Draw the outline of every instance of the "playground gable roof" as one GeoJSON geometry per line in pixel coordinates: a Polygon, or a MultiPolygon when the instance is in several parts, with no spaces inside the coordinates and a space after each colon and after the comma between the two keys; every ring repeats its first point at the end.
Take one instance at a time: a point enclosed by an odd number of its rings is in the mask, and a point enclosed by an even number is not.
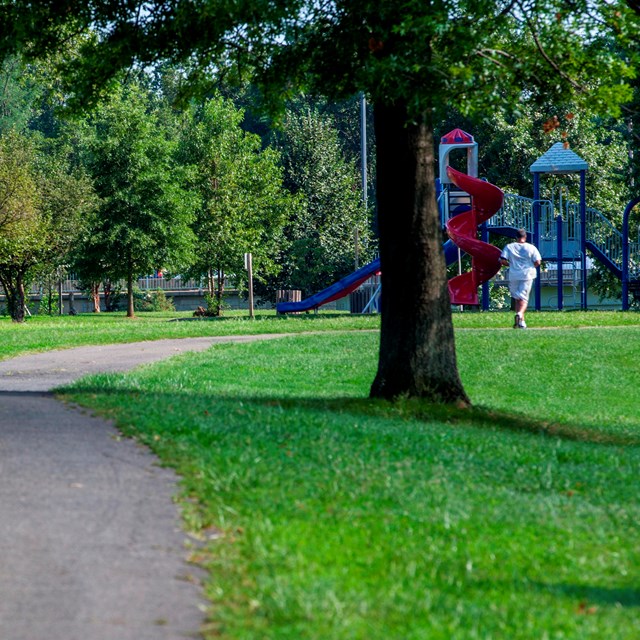
{"type": "Polygon", "coordinates": [[[530,167],[531,173],[566,174],[578,172],[589,169],[587,162],[570,149],[565,149],[562,142],[557,142],[544,154],[533,163],[530,167]]]}

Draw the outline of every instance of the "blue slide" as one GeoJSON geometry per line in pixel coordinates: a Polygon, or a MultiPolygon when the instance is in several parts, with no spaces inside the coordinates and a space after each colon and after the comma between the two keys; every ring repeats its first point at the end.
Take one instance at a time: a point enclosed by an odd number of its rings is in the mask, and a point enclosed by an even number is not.
{"type": "MultiPolygon", "coordinates": [[[[380,259],[376,258],[375,260],[341,279],[335,283],[315,294],[299,302],[281,302],[276,305],[277,313],[303,312],[315,309],[323,305],[343,297],[354,291],[364,282],[372,276],[380,272],[380,259]]],[[[443,246],[447,266],[458,259],[458,248],[451,240],[447,240],[443,246]]]]}

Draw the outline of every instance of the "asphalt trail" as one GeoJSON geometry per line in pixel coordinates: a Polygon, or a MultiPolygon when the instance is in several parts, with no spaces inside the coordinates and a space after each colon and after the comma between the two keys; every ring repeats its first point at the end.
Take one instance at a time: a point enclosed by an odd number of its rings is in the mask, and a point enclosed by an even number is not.
{"type": "Polygon", "coordinates": [[[91,372],[122,371],[186,351],[203,350],[216,343],[280,337],[275,335],[220,338],[194,338],[80,348],[28,355],[0,362],[0,640],[175,640],[200,637],[199,629],[204,620],[199,571],[187,563],[186,535],[181,529],[179,514],[173,499],[178,490],[176,474],[159,466],[154,454],[132,440],[121,438],[112,424],[59,402],[49,391],[91,372]]]}

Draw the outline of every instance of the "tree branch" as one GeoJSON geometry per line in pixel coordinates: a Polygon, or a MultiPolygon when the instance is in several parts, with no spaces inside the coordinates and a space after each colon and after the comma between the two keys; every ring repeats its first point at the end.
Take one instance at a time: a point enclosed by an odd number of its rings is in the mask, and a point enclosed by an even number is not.
{"type": "Polygon", "coordinates": [[[585,92],[585,87],[574,80],[560,68],[558,64],[547,54],[543,47],[534,24],[527,14],[522,2],[518,0],[517,4],[520,8],[538,51],[547,64],[562,78],[568,82],[575,90],[581,93],[585,92]]]}
{"type": "Polygon", "coordinates": [[[506,68],[506,66],[493,56],[501,56],[511,60],[515,59],[515,56],[505,51],[496,49],[488,49],[480,49],[475,52],[480,56],[501,68],[506,68]]]}

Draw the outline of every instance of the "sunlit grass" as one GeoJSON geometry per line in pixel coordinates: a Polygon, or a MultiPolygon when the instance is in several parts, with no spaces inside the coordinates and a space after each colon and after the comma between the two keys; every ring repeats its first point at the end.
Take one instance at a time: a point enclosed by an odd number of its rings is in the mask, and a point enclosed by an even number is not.
{"type": "MultiPolygon", "coordinates": [[[[95,344],[105,344],[169,338],[266,333],[297,333],[310,331],[361,330],[379,329],[379,315],[356,315],[334,312],[307,313],[298,315],[276,316],[274,311],[258,310],[254,319],[249,318],[246,311],[233,311],[218,319],[194,319],[190,312],[140,313],[134,320],[127,319],[123,313],[81,314],[77,316],[34,316],[22,325],[13,324],[8,317],[0,317],[0,359],[28,352],[95,344]]],[[[583,328],[595,326],[632,326],[640,324],[640,314],[633,313],[588,311],[590,312],[530,312],[527,317],[531,329],[554,328],[583,328]]],[[[461,329],[511,328],[514,319],[510,312],[479,313],[475,312],[455,313],[453,317],[454,327],[461,329]]]]}
{"type": "Polygon", "coordinates": [[[81,314],[73,317],[65,316],[57,317],[35,316],[22,325],[13,323],[7,318],[0,318],[0,360],[23,353],[95,344],[106,344],[170,338],[179,338],[267,333],[372,329],[379,328],[379,316],[364,316],[335,313],[316,313],[287,316],[276,316],[275,312],[256,312],[255,318],[249,318],[246,312],[229,312],[221,318],[194,319],[191,313],[185,312],[139,313],[134,319],[129,319],[122,313],[81,314]]]}
{"type": "Polygon", "coordinates": [[[193,559],[210,568],[206,589],[212,605],[208,637],[232,639],[524,639],[557,638],[611,640],[636,639],[640,621],[640,526],[640,419],[639,326],[623,326],[634,314],[598,315],[607,326],[599,329],[588,322],[597,314],[532,314],[530,324],[559,322],[553,331],[503,331],[510,314],[469,314],[456,338],[461,377],[476,407],[470,411],[415,402],[371,402],[366,396],[376,368],[377,334],[373,332],[294,336],[263,343],[218,346],[204,353],[188,354],[124,375],[99,376],[79,383],[69,397],[114,418],[126,433],[138,436],[181,473],[185,524],[203,538],[203,546],[194,548],[193,559]],[[501,328],[479,330],[477,317],[501,328]]]}

